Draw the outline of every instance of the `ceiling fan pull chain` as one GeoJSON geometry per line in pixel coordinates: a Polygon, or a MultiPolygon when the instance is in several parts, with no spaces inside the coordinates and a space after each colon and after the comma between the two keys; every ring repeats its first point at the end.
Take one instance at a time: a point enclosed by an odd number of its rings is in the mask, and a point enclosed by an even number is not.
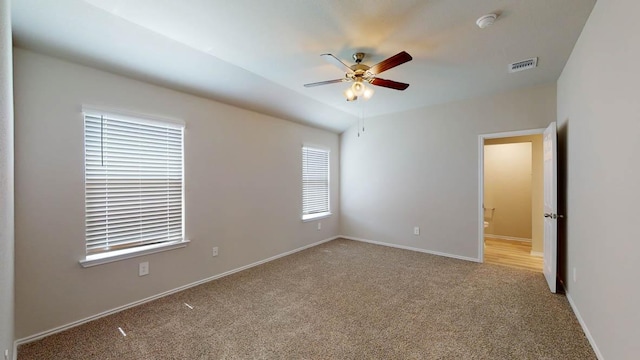
{"type": "Polygon", "coordinates": [[[358,99],[360,110],[360,119],[358,126],[360,126],[360,120],[362,124],[362,130],[363,134],[365,130],[365,126],[364,109],[364,103],[362,99],[358,99]]]}
{"type": "Polygon", "coordinates": [[[362,100],[358,100],[360,101],[361,111],[361,115],[360,119],[361,125],[359,122],[359,126],[361,126],[361,132],[363,136],[364,134],[365,124],[365,120],[363,114],[362,105],[363,107],[362,100]]]}

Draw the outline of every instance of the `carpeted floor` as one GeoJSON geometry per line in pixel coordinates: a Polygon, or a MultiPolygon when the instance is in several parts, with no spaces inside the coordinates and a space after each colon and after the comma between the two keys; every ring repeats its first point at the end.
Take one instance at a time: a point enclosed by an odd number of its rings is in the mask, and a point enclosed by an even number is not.
{"type": "Polygon", "coordinates": [[[336,240],[272,262],[118,313],[20,347],[18,359],[364,359],[596,359],[565,297],[549,293],[542,273],[469,262],[347,240],[336,240]],[[118,331],[119,326],[127,333],[126,338],[118,331]]]}

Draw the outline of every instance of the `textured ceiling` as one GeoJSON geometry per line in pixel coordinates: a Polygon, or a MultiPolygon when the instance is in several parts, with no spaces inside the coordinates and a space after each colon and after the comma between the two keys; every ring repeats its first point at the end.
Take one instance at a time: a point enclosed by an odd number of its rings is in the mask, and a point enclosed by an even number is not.
{"type": "Polygon", "coordinates": [[[18,46],[38,51],[275,116],[338,132],[354,124],[359,116],[374,116],[556,81],[596,0],[393,0],[268,0],[62,0],[58,1],[16,0],[12,4],[14,40],[18,46]],[[405,92],[376,87],[374,97],[366,102],[346,102],[342,94],[349,84],[341,83],[305,89],[302,84],[344,77],[344,72],[325,61],[318,55],[331,52],[348,64],[352,63],[351,55],[357,51],[367,53],[364,63],[371,65],[404,50],[414,56],[412,61],[384,73],[381,77],[412,84],[405,92]],[[508,63],[538,56],[539,68],[515,74],[507,73],[508,63]],[[498,12],[500,16],[494,25],[481,31],[475,24],[477,17],[490,12],[498,12]]]}

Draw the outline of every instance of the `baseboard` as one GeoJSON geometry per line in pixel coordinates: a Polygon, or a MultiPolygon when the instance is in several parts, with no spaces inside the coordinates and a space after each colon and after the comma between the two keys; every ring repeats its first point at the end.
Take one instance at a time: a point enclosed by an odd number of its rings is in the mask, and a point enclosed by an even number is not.
{"type": "Polygon", "coordinates": [[[598,359],[600,360],[604,360],[603,356],[596,344],[594,339],[591,334],[571,297],[570,293],[567,290],[563,283],[562,285],[565,291],[565,295],[579,323],[598,359]]]}
{"type": "Polygon", "coordinates": [[[526,242],[530,242],[533,240],[529,238],[524,238],[508,236],[498,235],[489,234],[485,234],[484,237],[486,238],[490,238],[504,240],[517,241],[526,242]]]}
{"type": "Polygon", "coordinates": [[[476,262],[480,262],[479,258],[474,258],[468,257],[452,254],[434,251],[418,248],[413,247],[382,242],[342,235],[338,237],[341,238],[378,245],[396,248],[413,251],[425,253],[440,256],[458,259],[467,261],[476,262]]]}
{"type": "Polygon", "coordinates": [[[531,251],[530,250],[530,254],[531,256],[540,257],[544,257],[544,253],[543,252],[531,251]]]}
{"type": "Polygon", "coordinates": [[[307,249],[339,238],[342,236],[335,236],[301,247],[243,266],[207,278],[170,290],[109,310],[70,323],[23,338],[17,339],[14,343],[14,360],[17,356],[17,346],[35,341],[40,339],[69,329],[100,318],[117,313],[122,311],[163,297],[194,287],[226,276],[269,262],[307,249]]]}

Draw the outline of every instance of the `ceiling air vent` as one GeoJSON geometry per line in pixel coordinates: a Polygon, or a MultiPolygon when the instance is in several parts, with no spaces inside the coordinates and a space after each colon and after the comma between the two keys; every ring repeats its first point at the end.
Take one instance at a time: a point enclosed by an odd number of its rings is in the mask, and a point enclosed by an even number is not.
{"type": "Polygon", "coordinates": [[[538,59],[537,57],[529,59],[528,59],[509,64],[509,73],[513,73],[537,67],[537,63],[538,59]]]}

